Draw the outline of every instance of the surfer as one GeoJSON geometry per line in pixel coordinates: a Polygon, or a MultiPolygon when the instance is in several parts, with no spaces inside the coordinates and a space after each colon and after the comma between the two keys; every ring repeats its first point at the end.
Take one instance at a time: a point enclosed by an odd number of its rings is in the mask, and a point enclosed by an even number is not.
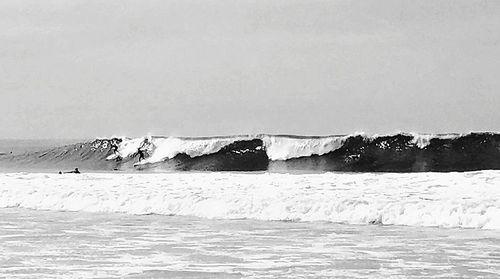
{"type": "Polygon", "coordinates": [[[139,157],[139,162],[140,162],[145,159],[147,152],[150,147],[151,143],[148,138],[145,138],[144,140],[138,149],[137,153],[139,157]]]}
{"type": "MultiPolygon", "coordinates": [[[[72,171],[64,172],[66,174],[67,173],[71,173],[80,174],[80,172],[78,168],[76,168],[72,171]]],[[[61,174],[61,172],[58,173],[61,174]]]]}
{"type": "Polygon", "coordinates": [[[145,157],[144,153],[141,149],[140,147],[138,150],[139,159],[139,163],[140,162],[145,159],[145,157]]]}
{"type": "Polygon", "coordinates": [[[121,162],[122,158],[118,150],[119,149],[119,145],[122,141],[121,139],[115,138],[111,140],[111,149],[114,155],[115,161],[119,162],[120,160],[121,162]]]}

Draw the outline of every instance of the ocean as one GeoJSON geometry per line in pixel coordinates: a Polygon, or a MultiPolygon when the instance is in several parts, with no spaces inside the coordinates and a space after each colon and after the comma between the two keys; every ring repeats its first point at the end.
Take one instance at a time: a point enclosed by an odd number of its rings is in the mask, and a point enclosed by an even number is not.
{"type": "Polygon", "coordinates": [[[45,142],[42,146],[25,149],[11,142],[0,144],[8,152],[0,157],[0,270],[0,277],[19,278],[500,278],[500,171],[495,168],[498,159],[493,151],[499,147],[496,134],[418,136],[398,134],[391,136],[334,136],[330,137],[246,136],[193,139],[160,137],[132,139],[101,139],[76,143],[45,142]],[[79,167],[82,174],[58,174],[79,167]],[[137,151],[143,147],[144,157],[139,162],[137,151]],[[435,160],[437,154],[447,157],[435,160]],[[477,165],[481,158],[489,160],[477,165]]]}

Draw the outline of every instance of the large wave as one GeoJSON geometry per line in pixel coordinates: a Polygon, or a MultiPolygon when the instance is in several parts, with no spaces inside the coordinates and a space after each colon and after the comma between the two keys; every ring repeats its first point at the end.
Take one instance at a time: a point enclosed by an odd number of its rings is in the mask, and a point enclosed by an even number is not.
{"type": "Polygon", "coordinates": [[[372,136],[361,134],[315,137],[310,137],[283,135],[249,135],[222,137],[188,138],[176,137],[154,137],[102,139],[17,155],[3,154],[0,158],[0,165],[4,167],[29,168],[62,168],[77,167],[98,170],[174,170],[235,171],[258,171],[262,170],[281,171],[307,171],[402,172],[445,171],[468,171],[490,169],[500,169],[500,134],[494,133],[448,134],[439,135],[399,133],[392,135],[378,135],[372,136]]]}

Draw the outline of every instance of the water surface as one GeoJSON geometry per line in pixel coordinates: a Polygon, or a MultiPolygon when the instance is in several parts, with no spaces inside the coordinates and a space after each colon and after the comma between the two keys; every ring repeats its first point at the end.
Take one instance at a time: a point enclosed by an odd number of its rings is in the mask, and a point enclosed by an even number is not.
{"type": "Polygon", "coordinates": [[[2,208],[0,215],[0,277],[17,278],[186,278],[436,278],[500,278],[500,231],[490,230],[370,225],[352,225],[323,222],[293,222],[246,220],[220,220],[181,216],[138,215],[107,213],[64,212],[8,208],[2,208]]]}

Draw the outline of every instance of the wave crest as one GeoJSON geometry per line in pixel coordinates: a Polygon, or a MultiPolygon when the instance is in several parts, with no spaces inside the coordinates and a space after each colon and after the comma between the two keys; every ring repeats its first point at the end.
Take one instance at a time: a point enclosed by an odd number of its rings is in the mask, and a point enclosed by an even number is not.
{"type": "Polygon", "coordinates": [[[168,137],[157,137],[98,139],[91,142],[75,144],[27,154],[11,156],[7,154],[0,156],[0,165],[63,167],[76,167],[108,170],[113,169],[129,169],[200,170],[218,171],[231,170],[247,171],[258,170],[288,171],[293,170],[370,172],[371,171],[396,172],[447,171],[468,171],[490,169],[500,169],[500,134],[490,133],[453,134],[439,135],[401,133],[393,135],[380,135],[370,136],[362,134],[320,137],[307,137],[280,135],[268,135],[192,138],[168,137]]]}

